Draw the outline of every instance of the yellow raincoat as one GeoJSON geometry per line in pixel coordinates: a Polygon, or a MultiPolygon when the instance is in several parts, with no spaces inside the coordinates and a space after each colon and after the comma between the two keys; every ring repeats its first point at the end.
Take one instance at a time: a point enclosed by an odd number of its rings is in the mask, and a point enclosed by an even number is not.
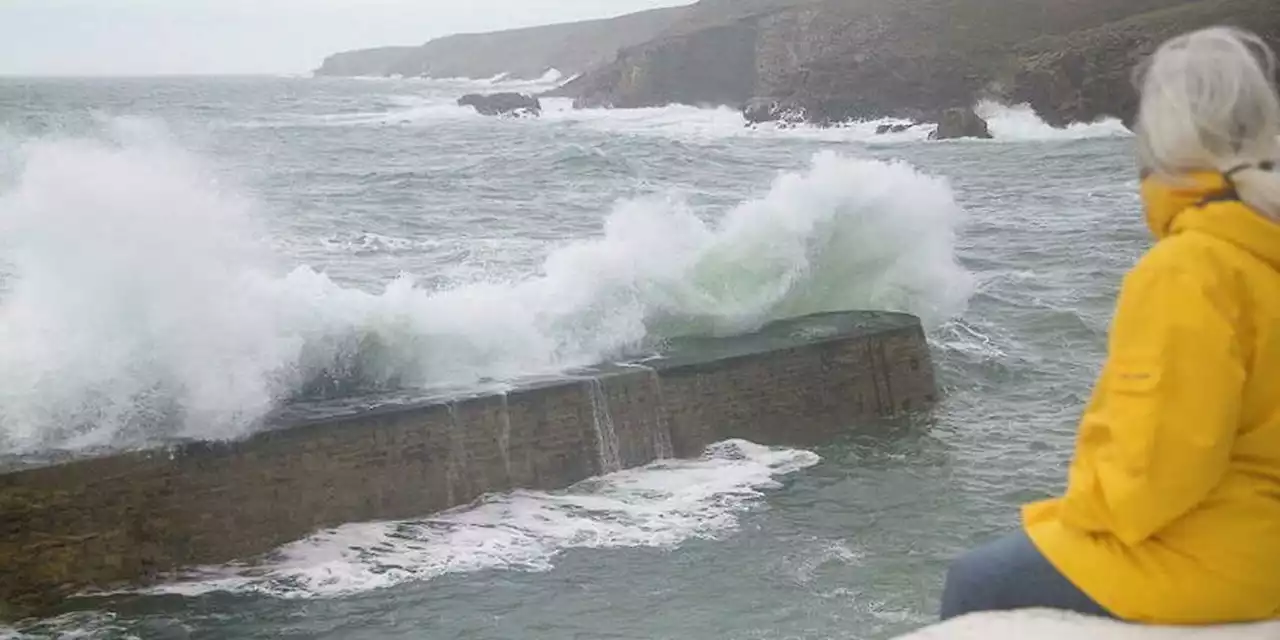
{"type": "Polygon", "coordinates": [[[1108,357],[1081,422],[1066,491],[1061,498],[1030,504],[1023,508],[1024,529],[1044,555],[1072,582],[1119,618],[1154,624],[1212,624],[1280,618],[1280,226],[1236,201],[1205,199],[1230,191],[1223,176],[1199,173],[1176,187],[1149,178],[1142,185],[1148,223],[1158,242],[1124,279],[1110,333],[1108,357]]]}

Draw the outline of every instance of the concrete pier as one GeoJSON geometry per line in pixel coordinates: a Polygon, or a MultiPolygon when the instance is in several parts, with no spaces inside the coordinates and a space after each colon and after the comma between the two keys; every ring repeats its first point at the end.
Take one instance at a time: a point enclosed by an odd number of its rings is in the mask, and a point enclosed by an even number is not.
{"type": "Polygon", "coordinates": [[[484,391],[350,407],[296,407],[283,412],[272,427],[240,441],[187,443],[163,448],[68,460],[0,472],[0,616],[38,613],[81,591],[147,584],[186,567],[249,559],[323,528],[360,521],[414,518],[467,503],[487,493],[522,488],[556,490],[596,475],[646,464],[660,458],[698,456],[708,444],[732,437],[764,444],[802,446],[819,442],[854,424],[930,407],[936,399],[934,373],[925,337],[916,318],[898,313],[853,312],[817,315],[776,323],[755,334],[734,338],[677,340],[662,357],[571,372],[561,376],[517,382],[501,391],[484,391]]]}

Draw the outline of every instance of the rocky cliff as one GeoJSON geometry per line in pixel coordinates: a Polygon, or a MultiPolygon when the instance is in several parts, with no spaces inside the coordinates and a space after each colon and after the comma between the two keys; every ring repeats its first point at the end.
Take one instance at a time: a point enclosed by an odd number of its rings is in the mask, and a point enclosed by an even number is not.
{"type": "Polygon", "coordinates": [[[602,65],[614,59],[619,49],[638,45],[656,38],[675,25],[689,22],[690,6],[647,11],[615,18],[477,34],[462,34],[439,38],[417,47],[392,47],[345,52],[328,56],[314,74],[324,76],[391,76],[448,78],[455,77],[487,78],[502,74],[521,79],[539,78],[552,68],[568,75],[574,75],[602,65]]]}
{"type": "Polygon", "coordinates": [[[777,80],[759,90],[801,104],[813,120],[824,121],[897,115],[930,117],[939,110],[967,106],[990,90],[1011,63],[1010,53],[1020,41],[1095,27],[1151,9],[1184,3],[1189,0],[928,0],[884,1],[855,4],[833,1],[812,8],[804,19],[796,20],[787,11],[773,18],[775,22],[796,24],[774,38],[784,43],[769,45],[776,48],[805,33],[794,33],[810,24],[824,31],[815,39],[828,44],[796,64],[775,64],[770,75],[777,80]]]}
{"type": "Polygon", "coordinates": [[[325,76],[390,76],[390,70],[417,49],[417,47],[394,46],[345,52],[332,55],[325,59],[322,66],[316,73],[325,76]]]}
{"type": "Polygon", "coordinates": [[[1063,36],[1036,39],[1019,46],[1017,53],[1019,64],[1005,87],[1003,98],[1009,102],[1028,103],[1050,124],[1061,126],[1078,121],[1092,121],[1106,116],[1119,117],[1130,125],[1135,116],[1138,102],[1133,69],[1163,41],[1180,33],[1214,24],[1230,24],[1250,29],[1262,36],[1276,51],[1280,53],[1280,0],[1201,0],[1168,9],[1146,13],[1108,25],[1063,36]]]}
{"type": "Polygon", "coordinates": [[[755,13],[734,15],[717,24],[672,34],[621,51],[614,61],[561,88],[581,106],[641,107],[673,103],[741,105],[753,96],[771,98],[791,113],[802,112],[809,121],[826,122],[885,116],[933,117],[942,110],[969,105],[982,96],[1029,101],[1054,124],[1107,115],[1124,115],[1131,108],[1132,92],[1123,91],[1118,80],[1151,44],[1182,30],[1224,22],[1240,24],[1262,31],[1280,15],[1280,0],[912,0],[825,0],[768,6],[755,13]]]}
{"type": "Polygon", "coordinates": [[[620,51],[653,41],[721,26],[738,19],[783,7],[813,3],[819,0],[702,0],[694,4],[647,11],[613,18],[477,34],[462,34],[435,39],[421,46],[389,47],[343,52],[327,57],[314,73],[324,76],[417,76],[441,78],[456,77],[488,78],[504,73],[519,79],[537,78],[553,67],[570,76],[607,65],[616,59],[620,51]]]}
{"type": "Polygon", "coordinates": [[[751,97],[757,82],[754,58],[758,32],[752,21],[739,21],[707,28],[688,34],[671,36],[663,40],[661,46],[639,47],[621,52],[615,62],[567,84],[553,94],[575,97],[575,107],[603,107],[622,108],[641,107],[677,102],[702,105],[741,104],[751,97]]]}
{"type": "Polygon", "coordinates": [[[1130,79],[1132,66],[1162,40],[1178,32],[1215,24],[1237,24],[1260,32],[1280,49],[1280,0],[702,0],[696,4],[595,21],[443,38],[419,47],[374,49],[331,56],[317,73],[328,75],[394,75],[440,77],[490,77],[504,72],[518,78],[539,77],[552,67],[578,78],[551,93],[573,98],[578,107],[642,107],[672,104],[752,106],[756,113],[786,113],[789,118],[821,123],[887,116],[933,119],[945,110],[969,106],[982,97],[1029,103],[1049,122],[1056,125],[1108,116],[1131,117],[1136,99],[1130,79]]]}

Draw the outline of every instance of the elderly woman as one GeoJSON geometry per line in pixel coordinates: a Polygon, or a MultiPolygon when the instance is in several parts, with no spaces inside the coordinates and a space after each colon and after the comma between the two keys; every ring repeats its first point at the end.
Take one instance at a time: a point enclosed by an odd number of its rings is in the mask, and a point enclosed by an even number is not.
{"type": "Polygon", "coordinates": [[[942,605],[943,619],[975,611],[1046,607],[1153,624],[1211,624],[1280,619],[1280,166],[1280,100],[1276,92],[1276,56],[1257,36],[1239,29],[1216,27],[1185,34],[1163,44],[1141,69],[1137,134],[1145,218],[1157,242],[1124,279],[1110,333],[1107,359],[1083,416],[1064,496],[1024,507],[1022,531],[961,556],[948,572],[942,605]]]}

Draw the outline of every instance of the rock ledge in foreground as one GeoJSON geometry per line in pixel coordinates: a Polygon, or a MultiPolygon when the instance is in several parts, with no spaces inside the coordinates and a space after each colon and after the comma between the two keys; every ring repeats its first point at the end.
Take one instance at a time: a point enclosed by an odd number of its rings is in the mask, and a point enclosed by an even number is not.
{"type": "Polygon", "coordinates": [[[1273,640],[1280,637],[1280,621],[1235,625],[1220,625],[1189,627],[1137,625],[1067,612],[1044,609],[1033,609],[1020,611],[977,613],[960,617],[897,637],[895,640],[1273,640]]]}

